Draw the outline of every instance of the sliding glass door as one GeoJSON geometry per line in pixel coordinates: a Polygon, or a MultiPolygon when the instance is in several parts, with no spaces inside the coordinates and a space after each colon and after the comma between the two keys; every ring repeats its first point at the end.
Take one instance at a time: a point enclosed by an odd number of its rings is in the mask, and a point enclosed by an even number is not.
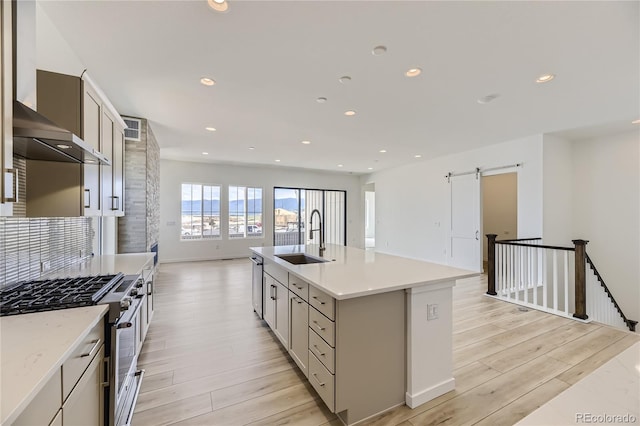
{"type": "MultiPolygon", "coordinates": [[[[274,192],[274,245],[289,245],[319,243],[319,232],[314,233],[314,240],[309,240],[309,224],[312,211],[316,208],[321,214],[325,237],[325,243],[346,245],[346,191],[308,189],[300,188],[291,188],[275,187],[274,192]]],[[[317,215],[314,219],[314,229],[318,228],[317,215]]]]}

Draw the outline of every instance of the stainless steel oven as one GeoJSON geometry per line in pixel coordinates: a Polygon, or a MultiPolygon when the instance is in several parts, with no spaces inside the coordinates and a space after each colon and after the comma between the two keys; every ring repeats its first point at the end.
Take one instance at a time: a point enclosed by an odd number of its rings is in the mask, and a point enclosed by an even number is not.
{"type": "Polygon", "coordinates": [[[122,426],[130,424],[131,419],[144,374],[144,370],[137,370],[137,352],[140,329],[142,298],[146,296],[146,291],[141,287],[145,284],[140,276],[126,276],[119,286],[99,303],[119,304],[118,311],[119,315],[115,313],[114,305],[110,307],[109,315],[110,337],[110,354],[111,360],[109,392],[109,426],[122,426]],[[109,302],[111,297],[114,302],[109,302]]]}

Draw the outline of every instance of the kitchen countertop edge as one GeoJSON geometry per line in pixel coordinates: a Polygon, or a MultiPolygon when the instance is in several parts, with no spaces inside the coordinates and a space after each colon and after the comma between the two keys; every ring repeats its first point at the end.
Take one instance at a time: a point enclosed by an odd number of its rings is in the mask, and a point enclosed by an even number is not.
{"type": "MultiPolygon", "coordinates": [[[[301,245],[258,247],[249,247],[252,252],[276,264],[297,277],[304,280],[338,300],[342,300],[365,296],[438,284],[476,276],[480,273],[425,261],[381,253],[367,251],[351,247],[327,244],[327,250],[323,256],[319,256],[317,245],[301,245]],[[363,271],[359,270],[365,265],[374,266],[377,257],[386,268],[395,264],[404,268],[416,268],[416,272],[397,279],[389,278],[383,284],[376,287],[369,287],[368,285],[354,286],[350,289],[338,292],[326,285],[324,278],[320,268],[331,268],[340,264],[341,272],[347,274],[350,269],[356,270],[356,274],[364,280],[363,271]],[[318,263],[298,265],[292,264],[276,256],[280,254],[291,254],[294,253],[304,253],[313,257],[325,259],[327,263],[318,263]],[[438,273],[431,273],[436,269],[438,273]]],[[[333,280],[340,280],[338,276],[334,275],[333,280]]],[[[374,282],[378,277],[369,277],[374,282]]]]}

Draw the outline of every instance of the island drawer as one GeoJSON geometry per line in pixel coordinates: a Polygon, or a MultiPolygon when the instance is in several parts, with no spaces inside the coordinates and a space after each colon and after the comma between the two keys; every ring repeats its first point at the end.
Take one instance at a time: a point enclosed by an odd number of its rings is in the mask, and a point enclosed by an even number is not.
{"type": "Polygon", "coordinates": [[[288,285],[288,272],[281,267],[265,259],[264,262],[264,272],[268,273],[269,275],[282,284],[286,286],[288,285]]]}
{"type": "Polygon", "coordinates": [[[309,311],[309,328],[316,332],[318,335],[332,347],[335,347],[335,323],[327,318],[319,312],[313,307],[309,311]]]}
{"type": "Polygon", "coordinates": [[[315,356],[312,352],[309,352],[309,378],[310,382],[327,406],[331,412],[335,412],[335,378],[322,364],[315,356]]]}
{"type": "Polygon", "coordinates": [[[289,274],[289,289],[295,293],[296,295],[300,297],[308,303],[309,297],[309,284],[305,281],[297,277],[292,274],[289,274]]]}
{"type": "Polygon", "coordinates": [[[82,340],[62,366],[62,390],[63,402],[67,398],[78,381],[97,353],[99,349],[104,342],[104,323],[101,319],[82,340]]]}
{"type": "Polygon", "coordinates": [[[313,353],[332,374],[335,374],[335,367],[334,349],[325,342],[316,332],[309,328],[309,351],[313,353]]]}
{"type": "Polygon", "coordinates": [[[310,286],[309,291],[309,303],[317,309],[323,314],[330,319],[333,320],[335,319],[335,299],[322,291],[313,286],[310,286]]]}

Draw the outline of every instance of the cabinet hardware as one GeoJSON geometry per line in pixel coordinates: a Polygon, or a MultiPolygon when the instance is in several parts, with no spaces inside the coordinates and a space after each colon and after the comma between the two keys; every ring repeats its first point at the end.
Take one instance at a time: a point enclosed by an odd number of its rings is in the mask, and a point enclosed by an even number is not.
{"type": "Polygon", "coordinates": [[[84,208],[90,208],[91,206],[91,190],[89,189],[84,189],[85,195],[85,203],[84,208]]]}
{"type": "Polygon", "coordinates": [[[105,357],[103,360],[103,376],[102,376],[104,380],[101,382],[101,386],[105,388],[109,386],[109,382],[110,362],[110,357],[105,357]]]}
{"type": "Polygon", "coordinates": [[[116,327],[119,329],[124,328],[129,328],[133,325],[132,324],[131,322],[125,322],[120,324],[119,323],[116,327]]]}
{"type": "Polygon", "coordinates": [[[326,303],[322,301],[316,296],[312,296],[313,299],[315,299],[320,302],[321,305],[323,305],[326,303]]]}
{"type": "Polygon", "coordinates": [[[89,352],[81,354],[80,357],[80,358],[84,357],[88,357],[93,356],[94,353],[96,349],[100,346],[101,342],[99,338],[95,340],[90,343],[94,343],[93,347],[91,348],[89,352]]]}
{"type": "Polygon", "coordinates": [[[314,344],[313,347],[317,349],[315,350],[317,350],[319,355],[321,356],[325,356],[325,353],[321,352],[321,351],[318,347],[318,346],[314,344]]]}
{"type": "Polygon", "coordinates": [[[120,208],[120,197],[118,196],[112,196],[112,205],[111,210],[119,210],[120,208]],[[117,203],[115,207],[114,206],[114,201],[117,201],[117,203]]]}
{"type": "Polygon", "coordinates": [[[6,173],[7,173],[13,176],[11,179],[11,190],[12,192],[10,197],[5,195],[2,201],[5,202],[18,202],[18,169],[6,169],[6,173]]]}
{"type": "Polygon", "coordinates": [[[303,302],[304,301],[296,297],[293,297],[293,298],[298,304],[302,304],[303,302]]]}
{"type": "Polygon", "coordinates": [[[317,321],[314,320],[313,323],[317,325],[316,326],[320,331],[324,331],[326,328],[320,326],[317,321]]]}
{"type": "Polygon", "coordinates": [[[325,386],[325,383],[320,382],[316,373],[312,373],[312,374],[320,386],[323,387],[325,386]]]}

